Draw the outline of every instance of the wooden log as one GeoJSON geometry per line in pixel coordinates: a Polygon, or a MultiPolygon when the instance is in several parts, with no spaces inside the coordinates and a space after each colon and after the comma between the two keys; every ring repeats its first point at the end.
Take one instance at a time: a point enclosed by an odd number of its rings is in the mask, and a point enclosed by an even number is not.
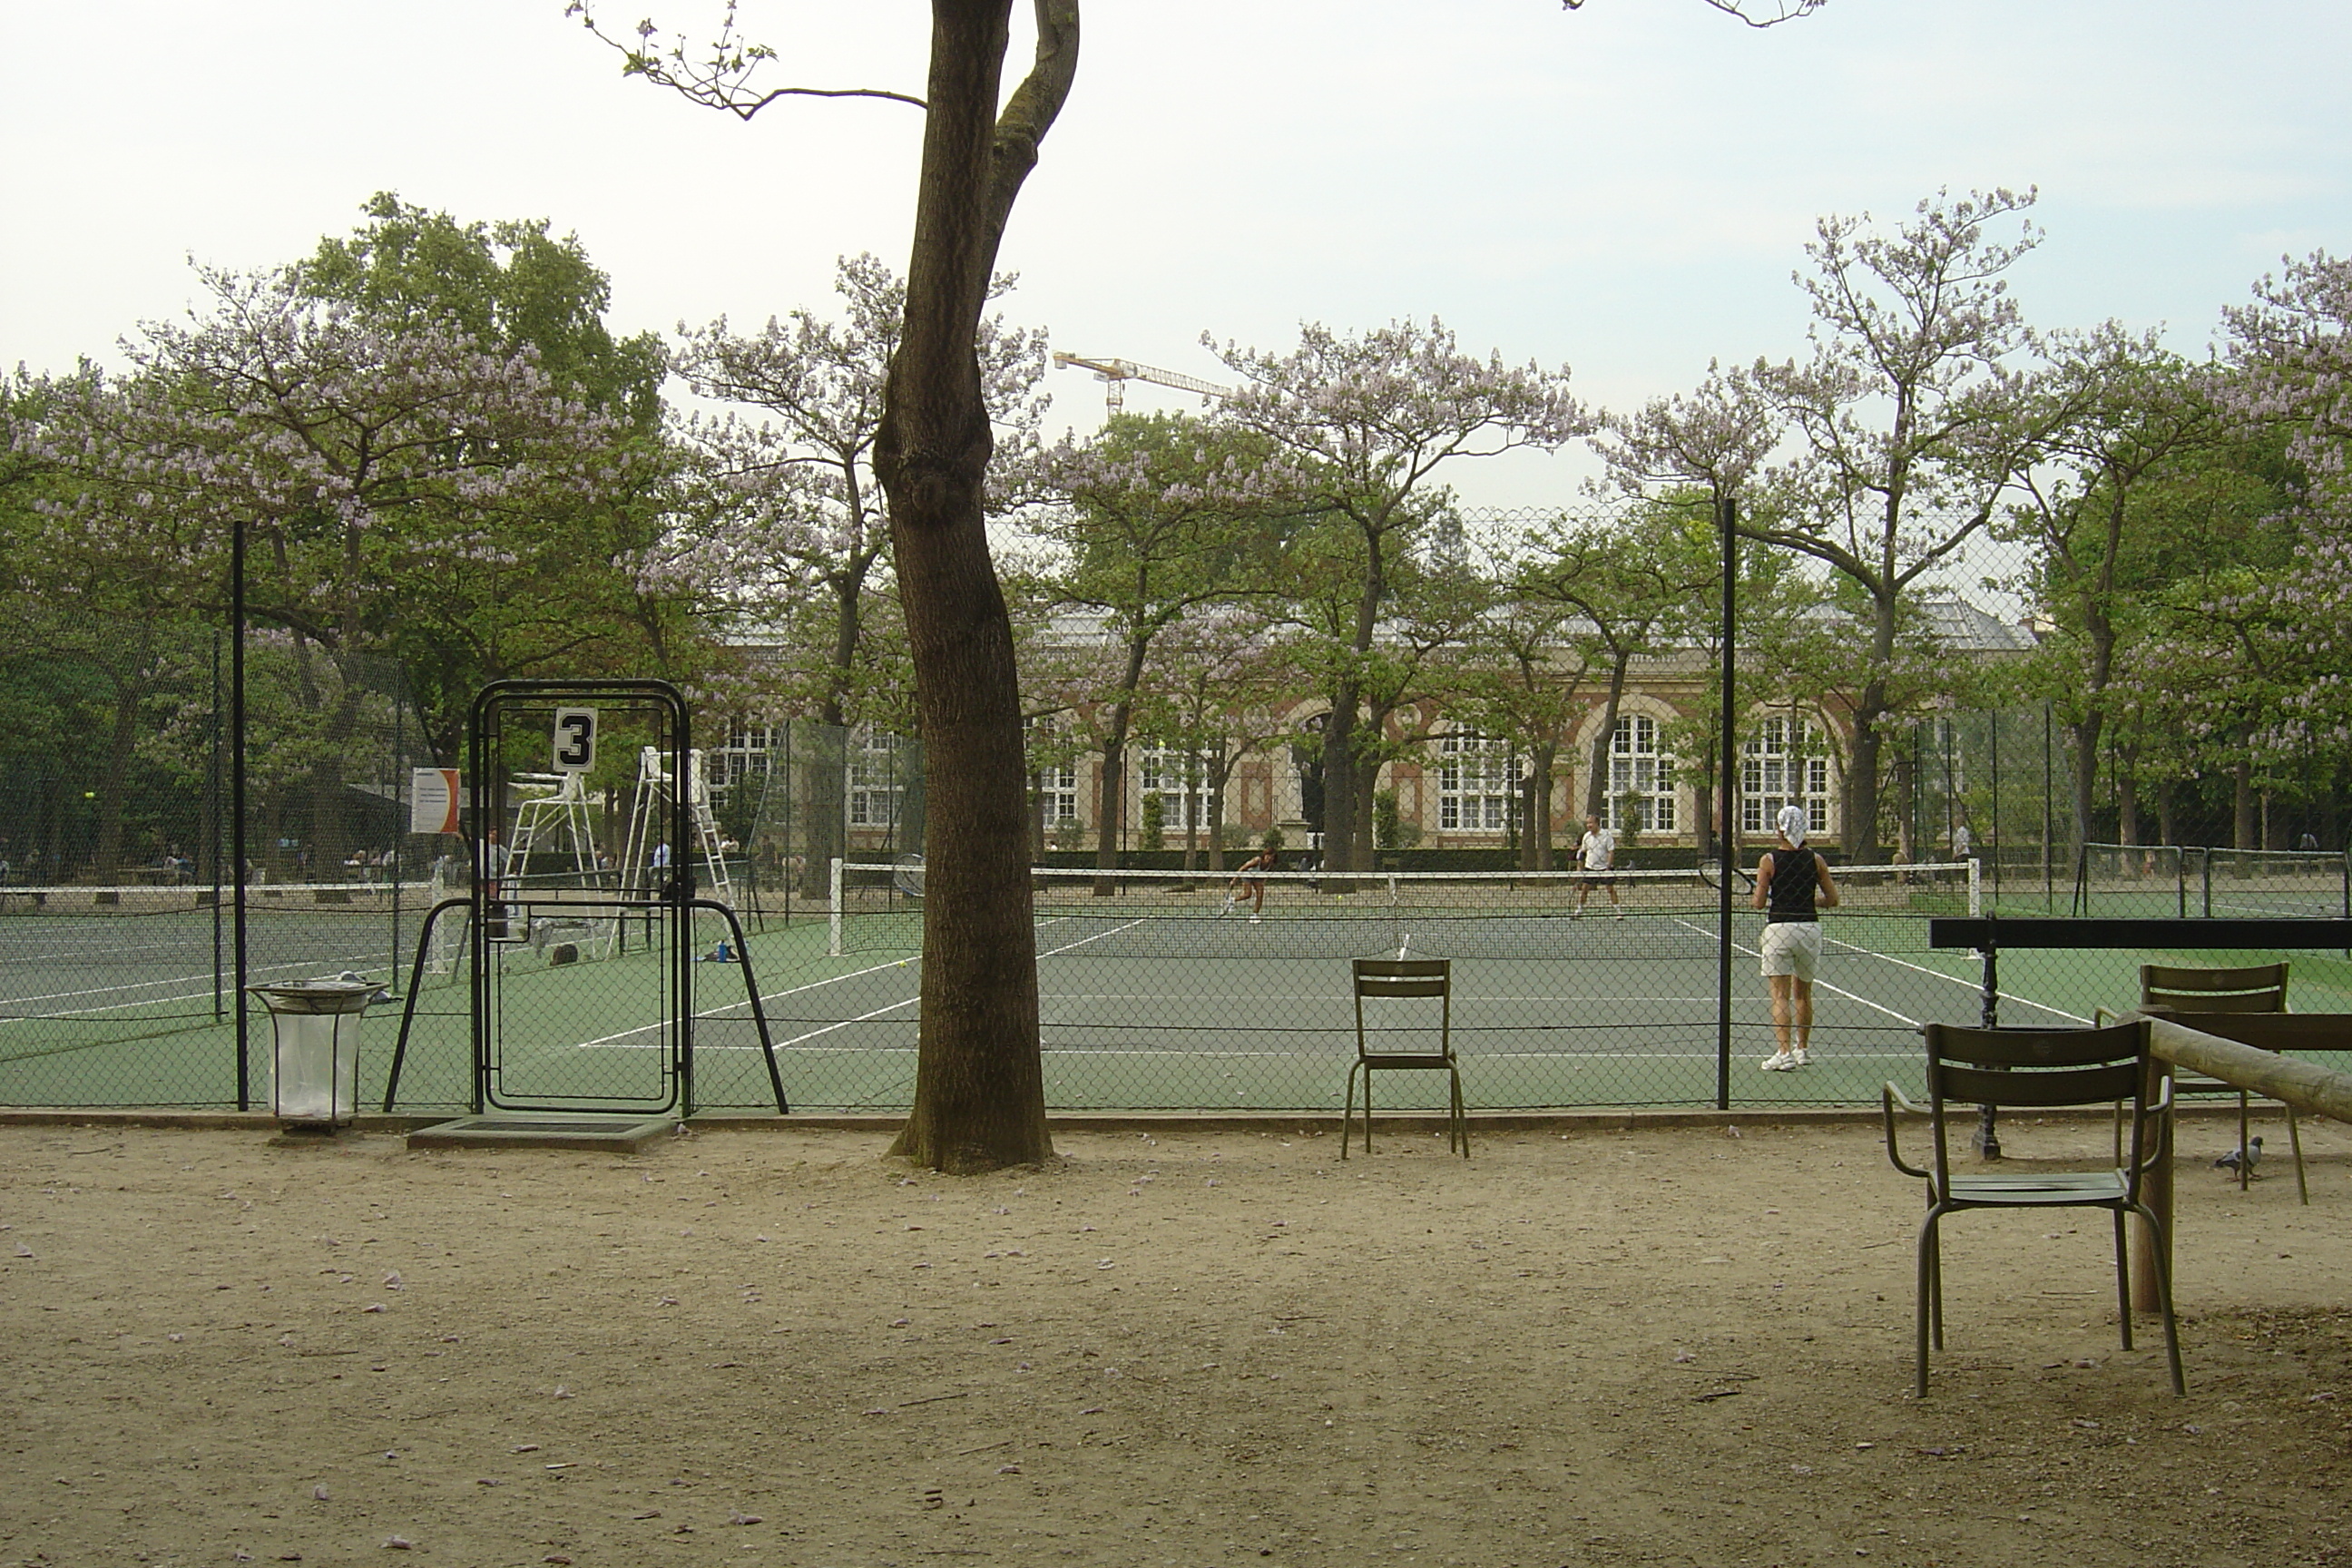
{"type": "Polygon", "coordinates": [[[2158,1058],[2309,1112],[2352,1123],[2352,1075],[2279,1053],[2289,1050],[2352,1050],[2352,1014],[2150,1014],[2152,1051],[2158,1058]]]}
{"type": "MultiPolygon", "coordinates": [[[[2151,1053],[2164,1061],[2238,1086],[2253,1094],[2287,1103],[2299,1110],[2352,1122],[2352,1075],[2281,1054],[2291,1049],[2334,1050],[2352,1048],[2352,1014],[2224,1014],[2176,1012],[2141,1014],[2151,1021],[2151,1053]]],[[[2168,1245],[2176,1241],[2172,1138],[2168,1118],[2165,1157],[2157,1162],[2143,1184],[2143,1198],[2164,1224],[2168,1245]]],[[[2131,1274],[2134,1308],[2149,1312],[2158,1307],[2153,1243],[2144,1226],[2136,1226],[2131,1274]]]]}

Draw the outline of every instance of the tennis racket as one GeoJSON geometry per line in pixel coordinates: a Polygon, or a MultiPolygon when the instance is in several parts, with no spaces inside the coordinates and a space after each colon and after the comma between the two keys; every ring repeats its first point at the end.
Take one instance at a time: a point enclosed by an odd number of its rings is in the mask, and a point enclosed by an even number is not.
{"type": "Polygon", "coordinates": [[[921,855],[908,854],[898,857],[893,868],[893,885],[899,893],[910,898],[920,899],[924,894],[924,862],[921,855]]]}
{"type": "MultiPolygon", "coordinates": [[[[1710,889],[1718,889],[1723,886],[1723,862],[1703,860],[1698,863],[1698,874],[1704,885],[1710,889]]],[[[1731,867],[1734,890],[1744,892],[1752,889],[1755,884],[1755,876],[1752,870],[1735,862],[1731,867]]]]}

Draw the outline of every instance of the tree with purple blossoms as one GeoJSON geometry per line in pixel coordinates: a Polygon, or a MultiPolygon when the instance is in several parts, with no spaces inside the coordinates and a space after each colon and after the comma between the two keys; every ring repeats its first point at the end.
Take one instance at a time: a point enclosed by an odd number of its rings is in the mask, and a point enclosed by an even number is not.
{"type": "Polygon", "coordinates": [[[2005,275],[2042,237],[2022,217],[2035,195],[2000,189],[1952,198],[1945,192],[1919,202],[1911,220],[1882,231],[1867,216],[1823,216],[1807,250],[1813,271],[1796,277],[1813,307],[1809,359],[1755,370],[1757,384],[1803,445],[1776,488],[1777,513],[1755,512],[1740,528],[1748,536],[1816,560],[1853,585],[1863,623],[1850,700],[1852,734],[1840,839],[1847,855],[1865,861],[1877,857],[1881,773],[1890,723],[1901,711],[1898,664],[1906,598],[1923,580],[1957,563],[1965,545],[1991,521],[2010,484],[2040,453],[2029,396],[2035,337],[2009,294],[2005,275]],[[2019,237],[2003,243],[1988,236],[1990,226],[2018,217],[2019,237]]]}
{"type": "Polygon", "coordinates": [[[1308,626],[1320,643],[1315,667],[1329,705],[1320,739],[1325,807],[1324,860],[1334,870],[1363,868],[1370,850],[1370,781],[1383,737],[1365,726],[1367,697],[1381,687],[1380,633],[1401,584],[1418,569],[1413,555],[1448,497],[1435,475],[1444,465],[1521,449],[1553,450],[1589,429],[1587,416],[1567,390],[1569,374],[1464,353],[1443,323],[1406,320],[1355,336],[1306,325],[1297,347],[1285,355],[1227,345],[1216,352],[1243,383],[1223,416],[1265,442],[1270,454],[1255,482],[1262,505],[1302,520],[1290,546],[1294,557],[1315,563],[1307,574],[1324,604],[1308,626]]]}
{"type": "MultiPolygon", "coordinates": [[[[929,802],[922,1015],[915,1110],[893,1149],[926,1165],[961,1173],[1036,1160],[1047,1154],[1026,837],[1024,720],[1011,621],[987,546],[983,495],[991,443],[973,348],[990,278],[1015,200],[1075,80],[1079,37],[1079,0],[1033,0],[1036,42],[1033,68],[1009,95],[1002,91],[1012,0],[933,0],[930,69],[922,95],[865,86],[767,85],[763,71],[781,53],[741,36],[731,0],[709,47],[662,46],[649,19],[628,38],[605,38],[620,52],[625,74],[641,77],[697,104],[749,121],[777,104],[814,97],[892,102],[916,107],[926,116],[904,336],[887,379],[875,469],[887,494],[898,575],[935,784],[929,802]]],[[[1733,0],[1708,3],[1759,26],[1812,10],[1816,0],[1780,0],[1772,15],[1750,15],[1733,0]]],[[[588,0],[572,0],[566,12],[597,33],[588,0]]]]}
{"type": "Polygon", "coordinates": [[[1243,497],[1264,455],[1258,444],[1237,433],[1179,415],[1118,416],[1090,441],[1064,440],[1042,454],[1039,484],[1058,500],[1041,510],[1031,527],[1060,563],[1048,589],[1061,604],[1100,618],[1108,659],[1071,710],[1094,736],[1101,764],[1096,810],[1097,866],[1109,869],[1118,864],[1129,742],[1139,707],[1156,696],[1155,645],[1201,605],[1266,592],[1261,574],[1268,552],[1254,547],[1256,519],[1243,497]]]}

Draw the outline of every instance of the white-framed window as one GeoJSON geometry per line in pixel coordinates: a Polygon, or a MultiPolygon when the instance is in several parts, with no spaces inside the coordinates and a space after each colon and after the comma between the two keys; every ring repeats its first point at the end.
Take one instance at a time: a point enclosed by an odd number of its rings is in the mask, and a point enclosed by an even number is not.
{"type": "Polygon", "coordinates": [[[1672,833],[1677,828],[1674,758],[1661,750],[1662,739],[1659,722],[1650,716],[1621,715],[1614,723],[1610,748],[1610,773],[1606,825],[1618,831],[1672,833]]]}
{"type": "Polygon", "coordinates": [[[852,826],[894,826],[899,818],[910,760],[901,754],[908,743],[900,736],[861,729],[852,733],[848,754],[848,820],[852,826]]]}
{"type": "MultiPolygon", "coordinates": [[[[1068,758],[1038,762],[1034,772],[1043,822],[1047,829],[1078,822],[1078,771],[1076,760],[1068,758]]],[[[1061,734],[1061,726],[1054,717],[1048,716],[1029,721],[1028,733],[1033,757],[1037,751],[1055,748],[1061,734]]]]}
{"type": "Polygon", "coordinates": [[[1809,833],[1825,833],[1829,830],[1831,761],[1824,731],[1809,719],[1799,722],[1782,715],[1765,719],[1743,747],[1740,825],[1743,833],[1771,833],[1782,807],[1795,803],[1806,808],[1809,833]]]}
{"type": "Polygon", "coordinates": [[[714,795],[721,795],[742,781],[762,779],[773,770],[772,751],[782,743],[782,727],[755,721],[737,720],[730,721],[720,749],[706,755],[707,782],[714,795]]]}
{"type": "Polygon", "coordinates": [[[1136,795],[1137,824],[1140,825],[1143,796],[1156,793],[1162,798],[1161,823],[1167,832],[1185,831],[1205,823],[1207,801],[1204,767],[1198,756],[1178,748],[1145,747],[1137,752],[1140,788],[1136,795]]]}
{"type": "Polygon", "coordinates": [[[1448,735],[1439,741],[1439,830],[1503,832],[1508,825],[1515,794],[1515,762],[1509,742],[1469,732],[1448,735]]]}
{"type": "Polygon", "coordinates": [[[1075,762],[1065,761],[1046,764],[1038,771],[1038,784],[1044,822],[1048,828],[1078,821],[1078,775],[1075,762]]]}

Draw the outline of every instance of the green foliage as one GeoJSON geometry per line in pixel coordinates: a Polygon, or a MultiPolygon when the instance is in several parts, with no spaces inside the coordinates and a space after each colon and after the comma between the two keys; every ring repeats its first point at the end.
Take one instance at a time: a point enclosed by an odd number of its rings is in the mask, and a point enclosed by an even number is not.
{"type": "Polygon", "coordinates": [[[1139,826],[1138,835],[1138,848],[1148,853],[1157,852],[1165,847],[1165,797],[1156,790],[1144,793],[1139,805],[1139,826]]]}
{"type": "Polygon", "coordinates": [[[462,222],[446,212],[429,212],[382,191],[362,206],[369,220],[346,238],[324,237],[312,257],[294,268],[299,289],[314,297],[354,307],[373,324],[394,331],[433,323],[451,327],[488,349],[508,354],[528,346],[558,384],[599,409],[617,414],[641,432],[651,433],[659,423],[666,358],[660,340],[650,332],[615,341],[603,321],[610,298],[610,278],[590,261],[576,235],[551,236],[549,219],[462,222]]]}
{"type": "Polygon", "coordinates": [[[1376,847],[1382,850],[1397,850],[1412,847],[1420,842],[1423,831],[1418,824],[1408,823],[1402,820],[1397,791],[1392,786],[1375,791],[1373,808],[1373,826],[1376,847]]]}

